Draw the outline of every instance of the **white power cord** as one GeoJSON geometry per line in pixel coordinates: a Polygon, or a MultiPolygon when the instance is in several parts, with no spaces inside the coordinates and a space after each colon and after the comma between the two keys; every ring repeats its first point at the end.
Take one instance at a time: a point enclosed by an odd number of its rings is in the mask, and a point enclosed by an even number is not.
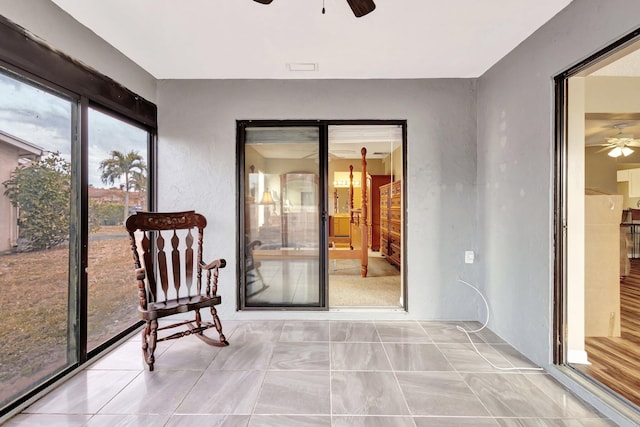
{"type": "Polygon", "coordinates": [[[484,356],[480,352],[474,343],[469,334],[472,333],[477,333],[485,329],[489,322],[489,307],[488,303],[486,299],[483,295],[476,287],[465,281],[461,279],[458,279],[459,282],[468,286],[478,293],[482,299],[485,305],[486,311],[486,319],[483,325],[479,328],[475,330],[466,330],[460,326],[456,326],[456,329],[466,334],[469,341],[477,354],[491,366],[495,369],[505,371],[525,370],[529,370],[542,371],[543,369],[539,367],[499,367],[495,365],[484,356]]]}

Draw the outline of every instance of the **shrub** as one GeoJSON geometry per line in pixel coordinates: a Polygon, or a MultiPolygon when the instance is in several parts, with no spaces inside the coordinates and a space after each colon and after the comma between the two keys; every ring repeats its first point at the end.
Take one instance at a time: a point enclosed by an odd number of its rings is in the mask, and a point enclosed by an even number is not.
{"type": "Polygon", "coordinates": [[[10,179],[4,182],[5,194],[13,205],[19,208],[18,220],[20,245],[18,250],[27,251],[38,250],[50,248],[68,240],[69,234],[70,190],[70,165],[57,151],[37,161],[17,167],[11,174],[10,179]]]}

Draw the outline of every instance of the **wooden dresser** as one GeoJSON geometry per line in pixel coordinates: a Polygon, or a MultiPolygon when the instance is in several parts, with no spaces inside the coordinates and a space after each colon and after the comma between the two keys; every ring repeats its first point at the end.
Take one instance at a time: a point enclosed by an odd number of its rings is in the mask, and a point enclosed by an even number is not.
{"type": "Polygon", "coordinates": [[[380,209],[382,204],[379,198],[380,196],[380,187],[391,182],[392,177],[389,175],[367,175],[367,190],[369,195],[368,199],[369,227],[368,245],[371,250],[376,251],[380,251],[380,243],[381,239],[380,234],[380,224],[381,218],[380,209]]]}
{"type": "Polygon", "coordinates": [[[380,187],[380,251],[386,257],[387,261],[400,269],[401,263],[401,252],[402,248],[401,237],[402,224],[401,217],[401,209],[402,181],[397,181],[380,187]]]}

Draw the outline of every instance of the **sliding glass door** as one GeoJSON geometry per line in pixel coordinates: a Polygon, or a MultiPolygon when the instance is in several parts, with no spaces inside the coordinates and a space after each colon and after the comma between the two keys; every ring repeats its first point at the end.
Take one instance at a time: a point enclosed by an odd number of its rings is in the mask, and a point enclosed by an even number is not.
{"type": "Polygon", "coordinates": [[[129,215],[139,210],[148,210],[148,152],[149,134],[146,130],[93,108],[89,108],[88,205],[89,229],[87,249],[88,350],[92,351],[138,321],[138,313],[131,308],[136,306],[139,298],[136,292],[132,292],[131,267],[131,252],[129,238],[123,225],[129,215]]]}
{"type": "Polygon", "coordinates": [[[270,127],[248,126],[238,129],[245,143],[240,145],[240,156],[244,159],[242,179],[244,188],[242,208],[245,212],[240,227],[244,242],[241,252],[244,259],[241,296],[243,307],[322,307],[324,303],[324,292],[321,286],[321,224],[324,201],[322,195],[320,143],[320,128],[316,126],[282,126],[270,127]]]}
{"type": "Polygon", "coordinates": [[[72,134],[73,118],[76,105],[73,100],[0,69],[0,282],[2,286],[3,298],[0,320],[0,407],[4,406],[27,390],[44,381],[75,361],[76,348],[68,332],[71,295],[69,280],[70,252],[69,241],[73,239],[72,232],[71,192],[72,180],[71,168],[73,139],[72,134]]]}
{"type": "Polygon", "coordinates": [[[640,295],[637,288],[640,281],[640,118],[640,99],[633,79],[628,72],[640,73],[631,66],[624,73],[620,72],[640,47],[640,41],[637,32],[619,40],[593,57],[556,77],[558,140],[556,162],[556,276],[555,313],[557,326],[555,355],[556,363],[568,365],[575,373],[588,377],[637,407],[640,407],[640,391],[638,387],[640,348],[640,295]]]}
{"type": "Polygon", "coordinates": [[[406,135],[404,121],[320,121],[246,121],[238,123],[239,186],[242,190],[238,208],[240,213],[238,227],[241,238],[238,305],[240,309],[262,308],[295,309],[385,308],[395,310],[406,307],[403,273],[404,260],[406,256],[405,239],[404,182],[406,135]]]}

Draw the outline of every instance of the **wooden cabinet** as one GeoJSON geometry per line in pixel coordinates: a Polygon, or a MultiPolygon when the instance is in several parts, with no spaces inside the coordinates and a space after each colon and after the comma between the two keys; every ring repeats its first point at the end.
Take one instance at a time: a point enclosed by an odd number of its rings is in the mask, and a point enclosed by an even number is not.
{"type": "Polygon", "coordinates": [[[632,198],[640,197],[640,168],[635,168],[631,169],[617,170],[617,182],[628,182],[628,197],[634,197],[632,198]]]}
{"type": "Polygon", "coordinates": [[[349,216],[345,214],[337,214],[339,215],[330,216],[329,231],[329,237],[349,237],[350,220],[349,216]]]}
{"type": "Polygon", "coordinates": [[[368,245],[371,250],[376,251],[380,251],[380,235],[381,213],[380,209],[381,205],[380,198],[380,187],[391,182],[392,178],[390,175],[367,175],[367,190],[369,193],[368,202],[369,222],[368,245]]]}
{"type": "Polygon", "coordinates": [[[402,181],[396,181],[390,184],[380,186],[379,190],[380,222],[380,251],[386,257],[387,261],[400,269],[402,256],[402,243],[401,239],[402,231],[402,181]]]}

